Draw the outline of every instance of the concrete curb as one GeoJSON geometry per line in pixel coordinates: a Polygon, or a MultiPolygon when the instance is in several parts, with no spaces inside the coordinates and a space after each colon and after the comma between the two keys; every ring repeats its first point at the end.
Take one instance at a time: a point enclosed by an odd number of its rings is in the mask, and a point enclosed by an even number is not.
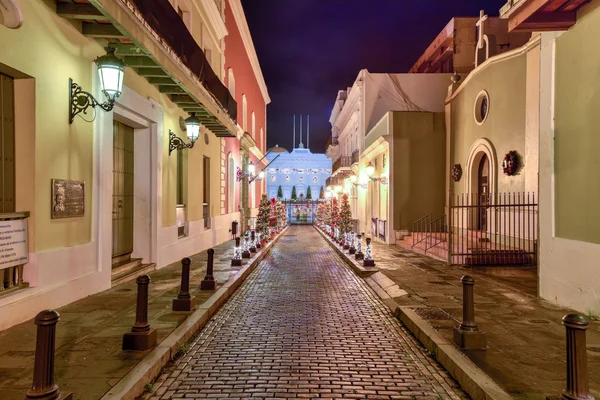
{"type": "Polygon", "coordinates": [[[333,240],[324,232],[318,227],[314,226],[314,227],[321,235],[337,252],[346,262],[354,271],[356,274],[363,278],[371,275],[379,271],[379,268],[375,267],[363,267],[361,262],[349,257],[349,255],[345,254],[333,240]]]}
{"type": "Polygon", "coordinates": [[[379,271],[375,268],[368,268],[368,271],[347,254],[342,251],[323,231],[316,227],[315,228],[357,274],[365,280],[381,300],[393,311],[395,315],[423,345],[426,349],[434,354],[436,359],[452,376],[460,384],[462,389],[473,399],[495,399],[502,400],[513,398],[464,355],[460,352],[456,346],[445,338],[409,307],[400,307],[382,287],[378,290],[374,280],[368,277],[379,271]]]}
{"type": "Polygon", "coordinates": [[[284,234],[288,230],[287,226],[281,233],[272,240],[252,259],[250,263],[244,266],[224,284],[216,290],[214,294],[194,311],[172,332],[149,353],[111,389],[99,400],[133,400],[144,392],[146,384],[151,383],[160,373],[163,367],[177,355],[182,345],[191,339],[208,321],[243,283],[248,276],[266,256],[275,244],[284,234]]]}

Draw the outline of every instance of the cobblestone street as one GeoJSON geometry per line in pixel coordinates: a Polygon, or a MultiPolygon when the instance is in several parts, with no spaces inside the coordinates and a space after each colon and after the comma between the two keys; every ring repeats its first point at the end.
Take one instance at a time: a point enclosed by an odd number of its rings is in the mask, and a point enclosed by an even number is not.
{"type": "Polygon", "coordinates": [[[292,226],[238,291],[200,333],[183,357],[167,368],[154,384],[149,399],[222,398],[365,398],[371,399],[454,398],[466,397],[450,376],[426,352],[361,280],[354,275],[312,227],[292,226]]]}

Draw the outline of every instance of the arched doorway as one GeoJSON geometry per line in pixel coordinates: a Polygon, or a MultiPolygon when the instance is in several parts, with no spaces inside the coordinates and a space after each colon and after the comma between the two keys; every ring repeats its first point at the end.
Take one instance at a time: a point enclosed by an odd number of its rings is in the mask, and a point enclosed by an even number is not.
{"type": "Polygon", "coordinates": [[[477,179],[477,190],[478,212],[476,225],[476,229],[483,231],[487,230],[487,208],[489,205],[489,179],[490,171],[489,160],[486,154],[483,154],[479,163],[477,179]]]}

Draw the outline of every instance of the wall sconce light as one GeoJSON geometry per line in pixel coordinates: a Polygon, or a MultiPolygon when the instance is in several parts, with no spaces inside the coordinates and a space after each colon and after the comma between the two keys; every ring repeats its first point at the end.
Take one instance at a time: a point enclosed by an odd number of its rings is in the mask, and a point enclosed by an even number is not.
{"type": "Polygon", "coordinates": [[[373,177],[373,175],[375,171],[375,167],[373,166],[371,162],[370,161],[368,165],[366,168],[366,172],[367,176],[371,181],[380,183],[386,185],[388,184],[388,179],[384,177],[373,177]]]}
{"type": "Polygon", "coordinates": [[[69,123],[72,124],[75,116],[82,112],[86,114],[89,107],[95,108],[98,107],[107,112],[113,109],[115,100],[121,95],[123,80],[126,64],[115,55],[116,48],[112,47],[106,47],[107,54],[99,57],[95,59],[103,93],[107,99],[104,103],[98,102],[90,93],[83,90],[79,85],[69,78],[69,102],[70,106],[69,115],[69,123]]]}
{"type": "Polygon", "coordinates": [[[200,126],[200,121],[195,115],[195,113],[191,113],[189,117],[185,121],[185,125],[188,139],[190,142],[189,144],[185,143],[182,139],[178,137],[169,129],[169,156],[173,150],[179,150],[185,148],[193,148],[193,147],[199,136],[200,126]]]}

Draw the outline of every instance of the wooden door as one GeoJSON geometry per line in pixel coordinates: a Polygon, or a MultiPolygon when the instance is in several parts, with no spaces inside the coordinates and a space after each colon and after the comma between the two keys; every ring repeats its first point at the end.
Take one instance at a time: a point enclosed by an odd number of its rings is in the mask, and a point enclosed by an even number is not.
{"type": "Polygon", "coordinates": [[[13,78],[0,73],[0,212],[15,212],[15,165],[14,154],[15,150],[14,97],[14,85],[13,78]]]}
{"type": "Polygon", "coordinates": [[[134,129],[116,121],[115,120],[113,130],[113,181],[112,224],[112,256],[115,257],[130,254],[133,250],[134,192],[134,129]]]}
{"type": "Polygon", "coordinates": [[[478,199],[479,203],[478,214],[478,221],[477,226],[478,230],[487,230],[487,207],[489,204],[489,160],[487,155],[483,155],[479,165],[478,174],[478,199]]]}

